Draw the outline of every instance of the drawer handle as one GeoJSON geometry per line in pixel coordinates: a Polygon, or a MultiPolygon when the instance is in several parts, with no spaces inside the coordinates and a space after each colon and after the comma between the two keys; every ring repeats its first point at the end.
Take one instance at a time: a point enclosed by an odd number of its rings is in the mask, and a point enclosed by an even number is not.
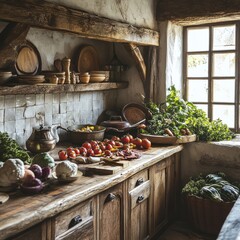
{"type": "Polygon", "coordinates": [[[74,217],[70,222],[68,228],[69,229],[73,227],[82,221],[82,219],[80,215],[78,215],[74,217]]]}
{"type": "Polygon", "coordinates": [[[114,200],[117,196],[113,193],[109,193],[106,198],[104,202],[104,204],[114,200]]]}
{"type": "Polygon", "coordinates": [[[139,178],[136,182],[136,186],[137,186],[141,185],[144,181],[144,179],[143,178],[139,178]]]}
{"type": "Polygon", "coordinates": [[[144,201],[144,197],[145,196],[141,195],[137,198],[137,203],[140,203],[144,201]]]}

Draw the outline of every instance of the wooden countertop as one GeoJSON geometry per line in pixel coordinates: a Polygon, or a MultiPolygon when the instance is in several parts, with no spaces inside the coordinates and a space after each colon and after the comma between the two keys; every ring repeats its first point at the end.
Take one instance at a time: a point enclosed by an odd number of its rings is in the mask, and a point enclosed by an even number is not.
{"type": "MultiPolygon", "coordinates": [[[[10,197],[9,200],[0,206],[0,240],[10,236],[11,236],[32,226],[69,208],[121,182],[138,172],[153,165],[158,162],[182,150],[184,148],[180,145],[175,146],[157,147],[153,147],[147,151],[143,152],[143,155],[138,159],[130,161],[129,166],[113,175],[103,175],[81,176],[74,182],[64,185],[59,183],[49,184],[44,190],[44,191],[38,194],[30,196],[25,195],[19,191],[9,193],[10,197]]],[[[59,148],[55,148],[55,150],[50,153],[52,156],[58,152],[59,148]]]]}

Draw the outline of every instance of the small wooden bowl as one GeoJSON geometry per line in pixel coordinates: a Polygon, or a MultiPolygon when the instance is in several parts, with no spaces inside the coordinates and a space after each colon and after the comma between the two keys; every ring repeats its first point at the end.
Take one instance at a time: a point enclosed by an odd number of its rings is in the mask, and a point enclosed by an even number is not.
{"type": "Polygon", "coordinates": [[[89,83],[90,79],[90,75],[86,76],[80,76],[80,81],[81,83],[85,83],[85,84],[89,83]]]}

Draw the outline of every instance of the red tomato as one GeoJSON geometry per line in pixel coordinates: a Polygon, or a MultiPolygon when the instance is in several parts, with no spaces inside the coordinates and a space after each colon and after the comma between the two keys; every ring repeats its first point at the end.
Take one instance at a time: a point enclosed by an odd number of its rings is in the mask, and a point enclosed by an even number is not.
{"type": "Polygon", "coordinates": [[[66,160],[68,157],[68,155],[66,151],[62,150],[61,149],[58,153],[59,159],[62,160],[66,160]]]}
{"type": "Polygon", "coordinates": [[[125,135],[122,137],[121,138],[121,142],[125,144],[130,143],[130,140],[129,136],[125,135]]]}
{"type": "Polygon", "coordinates": [[[100,143],[99,146],[102,151],[105,151],[106,147],[103,143],[100,143]]]}
{"type": "Polygon", "coordinates": [[[98,144],[97,141],[91,140],[90,143],[93,150],[98,144]]]}
{"type": "Polygon", "coordinates": [[[92,148],[90,143],[89,142],[85,142],[82,144],[82,148],[83,147],[87,149],[91,149],[92,148]]]}
{"type": "Polygon", "coordinates": [[[146,138],[142,139],[142,147],[145,149],[149,149],[151,146],[151,141],[146,138]]]}
{"type": "Polygon", "coordinates": [[[108,143],[109,144],[113,146],[117,145],[116,144],[114,140],[109,140],[108,143]]]}
{"type": "Polygon", "coordinates": [[[67,154],[69,155],[70,152],[74,151],[74,148],[72,147],[68,147],[66,150],[67,154]]]}
{"type": "Polygon", "coordinates": [[[95,155],[99,155],[102,154],[102,151],[99,147],[94,149],[94,153],[95,155]]]}
{"type": "Polygon", "coordinates": [[[120,141],[120,138],[116,136],[112,136],[111,140],[116,141],[120,141]]]}
{"type": "Polygon", "coordinates": [[[68,155],[69,157],[70,158],[75,159],[76,158],[76,154],[74,150],[71,152],[70,151],[68,155]]]}
{"type": "Polygon", "coordinates": [[[112,145],[108,143],[107,145],[106,143],[106,150],[110,150],[114,147],[112,145]]]}
{"type": "Polygon", "coordinates": [[[132,141],[132,143],[136,145],[137,147],[141,147],[142,145],[142,139],[137,137],[136,139],[135,137],[132,141]]]}
{"type": "Polygon", "coordinates": [[[107,150],[104,152],[105,156],[112,156],[112,152],[109,150],[107,150]]]}
{"type": "Polygon", "coordinates": [[[115,144],[115,146],[120,147],[124,146],[123,145],[123,143],[119,141],[116,141],[115,144]]]}
{"type": "Polygon", "coordinates": [[[94,156],[94,150],[93,149],[89,149],[88,148],[87,153],[88,158],[90,156],[94,156]]]}
{"type": "Polygon", "coordinates": [[[79,148],[74,148],[74,150],[76,154],[76,155],[80,155],[80,152],[79,148]]]}
{"type": "Polygon", "coordinates": [[[79,149],[80,153],[82,156],[86,156],[87,154],[87,149],[84,147],[80,147],[79,149]]]}
{"type": "Polygon", "coordinates": [[[130,143],[133,139],[133,136],[132,135],[128,133],[127,135],[130,139],[130,143]]]}

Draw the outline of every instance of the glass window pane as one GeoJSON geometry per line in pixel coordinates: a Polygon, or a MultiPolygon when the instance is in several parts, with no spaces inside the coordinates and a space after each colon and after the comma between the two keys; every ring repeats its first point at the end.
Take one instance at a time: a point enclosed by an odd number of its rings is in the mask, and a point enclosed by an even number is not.
{"type": "Polygon", "coordinates": [[[187,68],[188,66],[187,72],[187,76],[190,77],[207,77],[208,75],[208,55],[206,54],[198,54],[194,55],[188,55],[187,60],[187,68]]]}
{"type": "Polygon", "coordinates": [[[203,110],[206,114],[208,117],[208,105],[204,104],[195,104],[198,108],[203,110]]]}
{"type": "Polygon", "coordinates": [[[233,103],[235,99],[235,80],[213,80],[213,101],[216,102],[229,102],[233,103]]]}
{"type": "Polygon", "coordinates": [[[220,53],[222,54],[217,53],[215,54],[213,54],[213,76],[234,76],[235,74],[235,53],[220,53]]]}
{"type": "Polygon", "coordinates": [[[223,122],[224,123],[228,125],[228,127],[233,128],[234,126],[234,106],[224,105],[213,105],[213,118],[214,120],[218,119],[218,118],[222,120],[223,122]]]}
{"type": "Polygon", "coordinates": [[[208,27],[206,28],[191,28],[187,30],[187,51],[208,51],[209,49],[209,29],[208,27]]]}
{"type": "Polygon", "coordinates": [[[188,101],[195,102],[207,102],[208,100],[208,80],[193,80],[189,79],[188,82],[188,90],[187,94],[188,98],[188,101]]]}
{"type": "Polygon", "coordinates": [[[232,26],[227,26],[213,27],[213,50],[231,50],[235,49],[235,25],[230,25],[232,26]]]}

